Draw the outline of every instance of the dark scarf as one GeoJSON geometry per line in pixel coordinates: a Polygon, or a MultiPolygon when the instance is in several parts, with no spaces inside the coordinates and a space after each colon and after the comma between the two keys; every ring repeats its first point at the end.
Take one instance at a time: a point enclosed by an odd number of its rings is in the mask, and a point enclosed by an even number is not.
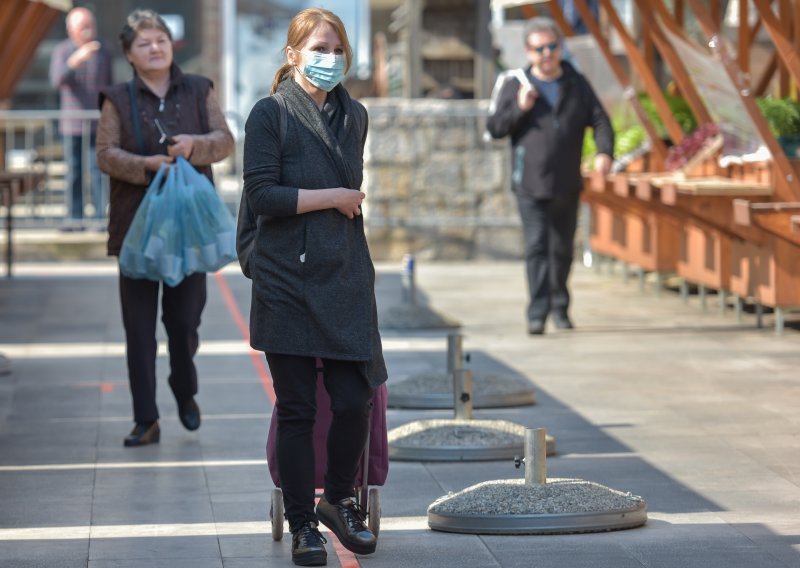
{"type": "Polygon", "coordinates": [[[314,133],[326,149],[331,161],[341,178],[342,186],[357,189],[351,161],[346,158],[342,148],[350,136],[357,135],[353,130],[355,121],[352,113],[357,112],[356,107],[348,93],[341,85],[337,85],[328,95],[327,100],[321,112],[309,94],[302,89],[292,77],[280,83],[277,90],[285,98],[289,113],[306,128],[314,133]]]}

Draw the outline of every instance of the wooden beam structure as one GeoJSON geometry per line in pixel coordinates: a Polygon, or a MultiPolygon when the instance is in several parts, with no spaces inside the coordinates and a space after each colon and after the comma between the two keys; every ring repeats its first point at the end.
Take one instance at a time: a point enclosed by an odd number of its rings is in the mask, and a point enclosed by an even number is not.
{"type": "Polygon", "coordinates": [[[738,13],[739,22],[738,35],[738,50],[737,54],[739,67],[745,75],[749,75],[750,69],[750,51],[751,39],[755,35],[750,33],[749,18],[749,1],[740,1],[738,13]]]}
{"type": "Polygon", "coordinates": [[[765,94],[777,69],[777,65],[778,57],[776,52],[773,52],[770,57],[769,61],[760,78],[755,84],[753,91],[753,95],[759,97],[765,94]]]}
{"type": "MultiPolygon", "coordinates": [[[[600,0],[600,4],[604,9],[609,21],[616,31],[624,46],[630,61],[643,83],[645,89],[652,100],[672,142],[678,144],[683,140],[684,134],[680,126],[675,119],[663,93],[661,88],[634,40],[629,33],[610,0],[600,0]]],[[[576,7],[579,3],[584,3],[584,0],[576,0],[576,7]]]]}
{"type": "MultiPolygon", "coordinates": [[[[778,18],[772,10],[770,0],[752,0],[770,37],[775,45],[777,55],[787,71],[796,82],[800,84],[800,55],[790,37],[791,33],[787,36],[784,28],[784,24],[778,18]]],[[[786,17],[790,26],[793,18],[787,14],[786,17]]],[[[791,7],[785,8],[791,10],[791,7]]]]}
{"type": "MultiPolygon", "coordinates": [[[[575,0],[575,5],[579,12],[584,23],[594,37],[609,66],[617,79],[640,122],[645,129],[651,141],[654,153],[662,163],[666,159],[667,149],[658,132],[639,101],[634,88],[621,64],[612,52],[585,0],[575,0]]],[[[556,9],[560,10],[557,4],[556,9]]]]}
{"type": "MultiPolygon", "coordinates": [[[[794,169],[770,130],[766,120],[761,113],[751,93],[743,82],[740,70],[729,54],[719,28],[713,21],[702,0],[688,0],[691,7],[700,25],[707,37],[711,48],[736,88],[745,110],[749,115],[762,139],[772,155],[777,171],[775,178],[775,195],[777,199],[784,201],[800,201],[800,182],[794,169]]],[[[755,5],[760,9],[769,0],[754,0],[755,5]]],[[[768,26],[767,18],[764,18],[764,24],[768,26]]],[[[780,50],[781,46],[775,45],[780,50]]]]}
{"type": "Polygon", "coordinates": [[[673,78],[699,124],[710,123],[712,119],[679,56],[670,42],[664,35],[652,11],[648,0],[635,0],[641,17],[646,26],[646,30],[652,37],[654,44],[672,72],[673,78]]]}
{"type": "Polygon", "coordinates": [[[59,15],[72,7],[72,0],[0,0],[0,59],[3,63],[3,70],[0,74],[0,108],[7,107],[16,85],[25,69],[32,59],[39,44],[46,35],[59,15]]]}
{"type": "Polygon", "coordinates": [[[564,15],[559,3],[558,0],[548,0],[548,6],[550,9],[551,14],[553,18],[559,26],[566,37],[571,37],[575,35],[575,31],[564,15]]]}
{"type": "Polygon", "coordinates": [[[4,106],[4,102],[11,98],[17,84],[34,55],[39,45],[61,14],[60,11],[44,3],[27,0],[3,0],[0,4],[0,59],[3,63],[3,69],[0,75],[0,106],[4,106]]]}

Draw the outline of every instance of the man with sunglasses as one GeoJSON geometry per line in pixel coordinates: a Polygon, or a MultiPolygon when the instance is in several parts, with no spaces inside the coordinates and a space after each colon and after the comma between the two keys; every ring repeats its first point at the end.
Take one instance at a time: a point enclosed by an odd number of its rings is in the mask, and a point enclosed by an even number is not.
{"type": "Polygon", "coordinates": [[[525,32],[525,48],[529,66],[515,73],[502,85],[487,123],[488,130],[495,139],[511,135],[512,149],[512,188],[516,195],[524,232],[526,266],[530,300],[527,309],[528,332],[532,335],[544,334],[547,317],[551,317],[557,329],[573,329],[568,312],[570,296],[567,284],[572,262],[580,194],[582,189],[581,162],[584,133],[587,127],[593,128],[598,153],[594,160],[594,168],[606,175],[610,169],[613,151],[614,136],[609,118],[587,80],[562,58],[562,33],[550,18],[536,17],[528,22],[525,32]]]}

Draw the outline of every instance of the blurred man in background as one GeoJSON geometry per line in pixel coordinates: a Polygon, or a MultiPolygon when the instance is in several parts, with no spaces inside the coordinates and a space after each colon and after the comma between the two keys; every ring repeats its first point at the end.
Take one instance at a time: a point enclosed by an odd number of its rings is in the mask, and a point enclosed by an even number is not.
{"type": "Polygon", "coordinates": [[[69,116],[70,112],[97,109],[99,90],[112,84],[112,54],[98,38],[94,15],[87,8],[74,8],[68,14],[66,20],[67,38],[57,45],[52,56],[50,68],[50,83],[59,90],[61,107],[63,114],[60,123],[60,132],[63,136],[65,161],[67,166],[65,196],[69,222],[63,226],[64,230],[83,230],[84,206],[84,176],[88,173],[94,217],[101,220],[105,214],[105,204],[100,173],[95,162],[95,145],[96,121],[87,121],[69,116]],[[86,131],[88,145],[84,147],[84,123],[89,127],[86,131]]]}

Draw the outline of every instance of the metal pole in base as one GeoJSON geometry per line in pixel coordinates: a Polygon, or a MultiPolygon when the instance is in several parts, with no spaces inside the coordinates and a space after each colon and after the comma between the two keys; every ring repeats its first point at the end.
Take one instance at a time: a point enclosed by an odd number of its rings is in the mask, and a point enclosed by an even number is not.
{"type": "Polygon", "coordinates": [[[448,334],[447,339],[447,364],[446,371],[448,375],[452,375],[453,372],[459,369],[463,368],[463,363],[464,359],[463,354],[463,334],[448,334]]]}
{"type": "Polygon", "coordinates": [[[407,254],[403,256],[402,265],[402,271],[401,275],[402,289],[402,297],[403,303],[414,305],[416,304],[415,291],[415,267],[414,256],[411,254],[407,254]]]}
{"type": "Polygon", "coordinates": [[[546,484],[547,477],[546,454],[546,434],[545,429],[539,428],[528,428],[525,432],[525,485],[542,485],[546,484]]]}
{"type": "Polygon", "coordinates": [[[471,420],[473,407],[472,396],[472,371],[465,369],[457,369],[453,372],[454,386],[454,398],[455,420],[471,420]]]}
{"type": "Polygon", "coordinates": [[[735,316],[737,323],[741,323],[742,319],[743,309],[742,303],[743,303],[741,296],[738,294],[734,294],[734,302],[735,316]]]}
{"type": "Polygon", "coordinates": [[[704,311],[707,309],[707,292],[706,287],[703,283],[698,286],[698,291],[700,298],[701,306],[704,311]]]}
{"type": "Polygon", "coordinates": [[[763,319],[764,311],[763,306],[759,301],[756,305],[756,327],[761,330],[764,326],[763,323],[763,319]]]}
{"type": "Polygon", "coordinates": [[[785,323],[785,314],[783,308],[775,307],[775,334],[778,336],[782,336],[784,331],[785,323]]]}
{"type": "Polygon", "coordinates": [[[689,295],[689,285],[686,280],[682,280],[680,286],[680,296],[683,303],[688,303],[689,295]]]}

